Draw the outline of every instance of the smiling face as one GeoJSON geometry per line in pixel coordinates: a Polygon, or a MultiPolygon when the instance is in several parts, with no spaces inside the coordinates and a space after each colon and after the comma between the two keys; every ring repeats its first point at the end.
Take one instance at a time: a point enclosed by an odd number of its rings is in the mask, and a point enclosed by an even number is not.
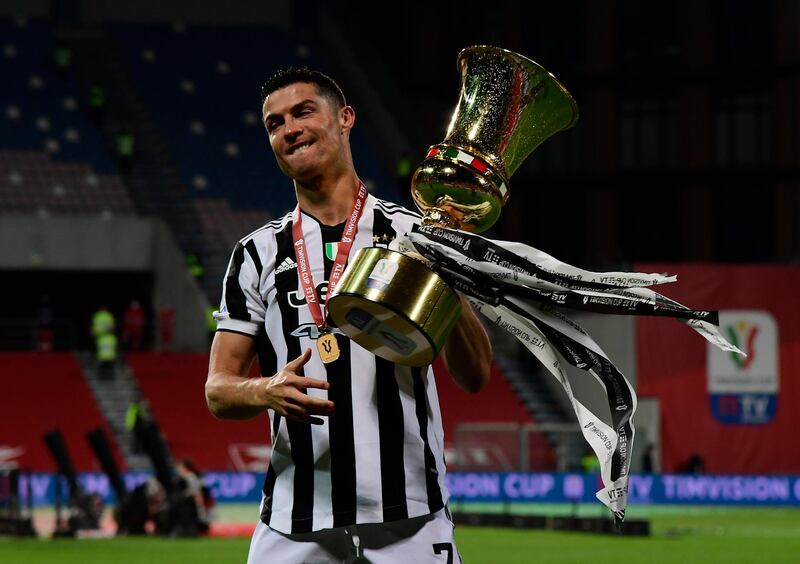
{"type": "Polygon", "coordinates": [[[268,133],[270,144],[280,168],[288,177],[301,182],[308,182],[328,174],[333,174],[353,165],[349,145],[349,132],[354,122],[354,114],[352,108],[345,106],[338,109],[327,97],[321,95],[315,84],[299,82],[288,85],[269,94],[263,105],[264,124],[268,133]]]}

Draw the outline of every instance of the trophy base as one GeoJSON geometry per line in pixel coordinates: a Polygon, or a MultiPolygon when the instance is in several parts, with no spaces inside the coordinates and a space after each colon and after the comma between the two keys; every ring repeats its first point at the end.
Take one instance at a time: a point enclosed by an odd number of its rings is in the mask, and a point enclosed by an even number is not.
{"type": "Polygon", "coordinates": [[[461,314],[461,304],[457,294],[440,276],[431,270],[421,261],[399,252],[377,247],[360,249],[351,262],[328,302],[329,315],[337,327],[351,339],[377,356],[399,364],[419,367],[432,363],[442,348],[448,336],[461,314]]]}

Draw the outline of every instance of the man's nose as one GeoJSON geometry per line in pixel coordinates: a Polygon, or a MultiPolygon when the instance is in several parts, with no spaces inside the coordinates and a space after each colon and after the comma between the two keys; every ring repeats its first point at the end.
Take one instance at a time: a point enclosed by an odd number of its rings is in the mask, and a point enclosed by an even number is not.
{"type": "Polygon", "coordinates": [[[295,137],[302,133],[302,128],[301,123],[297,120],[290,118],[285,121],[284,128],[284,132],[285,136],[290,137],[295,137]]]}

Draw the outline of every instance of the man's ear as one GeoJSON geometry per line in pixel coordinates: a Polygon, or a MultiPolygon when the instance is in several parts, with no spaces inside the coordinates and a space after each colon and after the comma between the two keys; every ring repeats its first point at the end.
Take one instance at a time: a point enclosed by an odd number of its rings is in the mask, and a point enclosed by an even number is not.
{"type": "Polygon", "coordinates": [[[342,133],[349,131],[354,126],[355,120],[355,114],[354,109],[350,106],[345,106],[341,108],[339,114],[340,124],[342,128],[342,133]]]}

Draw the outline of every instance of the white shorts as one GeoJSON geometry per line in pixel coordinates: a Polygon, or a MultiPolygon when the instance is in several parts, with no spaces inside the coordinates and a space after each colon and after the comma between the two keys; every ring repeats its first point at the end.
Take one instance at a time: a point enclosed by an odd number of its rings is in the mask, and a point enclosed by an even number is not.
{"type": "Polygon", "coordinates": [[[285,534],[278,532],[259,522],[252,537],[247,564],[309,564],[350,563],[392,564],[408,562],[415,564],[461,564],[462,560],[457,551],[454,540],[454,526],[446,508],[433,514],[392,522],[355,525],[300,534],[285,534]]]}

